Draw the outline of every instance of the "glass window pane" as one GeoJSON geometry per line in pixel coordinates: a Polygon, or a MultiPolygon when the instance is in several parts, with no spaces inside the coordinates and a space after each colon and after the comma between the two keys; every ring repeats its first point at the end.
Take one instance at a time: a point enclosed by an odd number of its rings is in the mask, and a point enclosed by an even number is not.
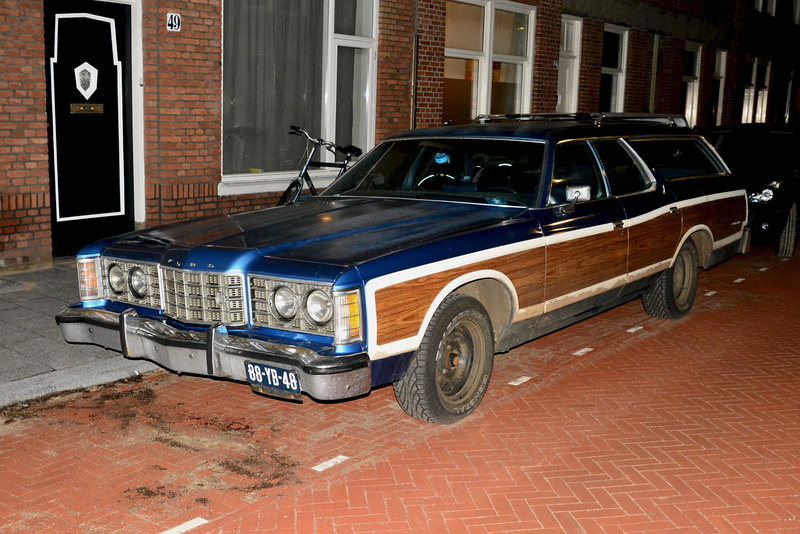
{"type": "Polygon", "coordinates": [[[372,14],[374,0],[335,0],[334,32],[337,34],[364,37],[372,37],[372,26],[373,12],[372,14]]]}
{"type": "Polygon", "coordinates": [[[306,146],[295,137],[287,135],[289,124],[301,125],[318,135],[321,128],[322,90],[322,42],[324,38],[322,12],[316,0],[294,0],[290,2],[263,2],[259,0],[224,0],[223,83],[223,174],[231,174],[294,170],[306,146]]]}
{"type": "Polygon", "coordinates": [[[587,142],[571,142],[559,144],[556,148],[555,153],[553,176],[548,202],[549,205],[557,205],[569,202],[578,191],[590,199],[601,199],[607,197],[606,188],[593,153],[587,142]]]}
{"type": "Polygon", "coordinates": [[[493,62],[493,69],[491,91],[491,114],[518,113],[521,107],[522,79],[522,65],[498,62],[493,62]]]}
{"type": "MultiPolygon", "coordinates": [[[[366,132],[368,113],[367,86],[369,74],[369,50],[346,47],[338,47],[337,58],[336,126],[335,131],[335,142],[341,146],[352,144],[364,149],[368,146],[367,131],[366,132]]],[[[337,158],[342,155],[337,153],[337,158]]]]}
{"type": "Polygon", "coordinates": [[[496,9],[495,14],[494,41],[494,53],[506,55],[525,56],[527,45],[527,32],[528,18],[525,14],[515,13],[496,9]]]}
{"type": "Polygon", "coordinates": [[[652,186],[650,180],[644,173],[638,164],[620,142],[615,140],[597,141],[592,142],[598,154],[606,174],[612,194],[619,196],[647,190],[652,186]]]}
{"type": "Polygon", "coordinates": [[[602,57],[602,67],[617,69],[621,68],[620,55],[620,51],[622,39],[622,35],[614,32],[605,31],[604,35],[602,57]]]}
{"type": "Polygon", "coordinates": [[[684,53],[684,71],[683,75],[687,77],[697,77],[697,61],[698,53],[693,50],[686,50],[684,53]]]}
{"type": "Polygon", "coordinates": [[[617,75],[605,74],[601,74],[600,94],[600,106],[599,111],[604,112],[616,112],[617,92],[617,75]]]}
{"type": "Polygon", "coordinates": [[[477,105],[477,92],[478,60],[452,58],[445,58],[445,70],[443,104],[443,121],[464,124],[471,122],[476,115],[477,105]]]}
{"type": "Polygon", "coordinates": [[[483,51],[483,28],[484,8],[480,6],[449,0],[446,5],[446,17],[445,46],[449,48],[476,51],[483,51]]]}
{"type": "Polygon", "coordinates": [[[668,180],[692,176],[699,176],[719,174],[723,171],[711,158],[702,144],[694,140],[661,140],[657,141],[645,140],[631,140],[630,144],[652,170],[663,178],[668,180]]]}

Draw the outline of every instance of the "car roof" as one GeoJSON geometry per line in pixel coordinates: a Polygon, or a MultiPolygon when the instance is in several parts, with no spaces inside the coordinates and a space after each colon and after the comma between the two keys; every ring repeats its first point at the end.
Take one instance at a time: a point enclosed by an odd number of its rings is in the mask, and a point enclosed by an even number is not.
{"type": "Polygon", "coordinates": [[[501,115],[479,116],[474,123],[417,129],[393,136],[390,140],[417,138],[505,138],[527,140],[542,140],[556,143],[563,140],[612,136],[625,137],[635,135],[656,136],[681,134],[698,136],[696,132],[685,126],[685,120],[679,116],[640,114],[584,114],[554,115],[542,114],[538,115],[501,115]]]}

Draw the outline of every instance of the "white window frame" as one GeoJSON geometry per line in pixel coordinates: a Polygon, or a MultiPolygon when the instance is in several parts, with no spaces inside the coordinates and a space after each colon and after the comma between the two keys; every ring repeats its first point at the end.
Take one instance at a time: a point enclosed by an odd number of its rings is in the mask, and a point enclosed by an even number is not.
{"type": "Polygon", "coordinates": [[[563,70],[569,65],[569,70],[574,73],[574,80],[567,80],[564,96],[559,92],[556,111],[566,113],[576,113],[578,109],[579,96],[582,43],[583,19],[563,14],[561,28],[561,42],[559,56],[559,79],[563,70]],[[565,30],[568,25],[573,26],[572,37],[571,50],[565,48],[565,30]]]}
{"type": "Polygon", "coordinates": [[[620,68],[601,67],[601,74],[605,74],[613,76],[615,80],[615,92],[613,100],[611,112],[624,112],[626,85],[626,77],[629,42],[629,28],[624,27],[611,24],[606,24],[603,31],[621,35],[620,48],[620,68]]]}
{"type": "Polygon", "coordinates": [[[683,74],[683,83],[686,84],[686,105],[684,111],[689,127],[695,127],[697,120],[697,116],[699,97],[699,91],[701,67],[702,55],[702,46],[696,43],[690,42],[686,42],[686,51],[696,54],[695,68],[695,72],[690,75],[683,74]]]}
{"type": "Polygon", "coordinates": [[[522,69],[521,93],[519,97],[519,109],[516,113],[530,113],[532,100],[533,72],[536,20],[537,8],[524,4],[501,0],[455,0],[462,3],[480,6],[484,8],[482,51],[477,51],[449,48],[445,48],[445,58],[476,60],[478,64],[478,78],[476,86],[477,95],[473,102],[472,116],[490,113],[491,101],[492,64],[494,61],[519,65],[522,69]],[[493,53],[495,10],[499,10],[528,15],[528,32],[526,46],[526,55],[524,59],[520,56],[511,56],[493,53]]]}
{"type": "MultiPolygon", "coordinates": [[[[334,0],[323,0],[323,30],[327,38],[323,43],[323,86],[321,123],[321,130],[317,135],[327,140],[335,140],[336,121],[336,69],[338,47],[347,47],[368,50],[370,64],[368,77],[366,84],[367,114],[365,127],[368,145],[360,147],[365,153],[374,146],[376,123],[377,58],[379,19],[379,0],[372,0],[371,16],[372,38],[334,34],[335,10],[334,0]]],[[[218,195],[222,196],[284,191],[289,184],[289,181],[298,174],[298,170],[259,173],[222,175],[218,188],[218,195]]],[[[336,178],[338,171],[329,169],[309,169],[309,174],[318,188],[325,188],[336,178]]],[[[322,149],[319,153],[323,161],[333,161],[333,155],[322,149]]]]}
{"type": "MultiPolygon", "coordinates": [[[[764,87],[755,87],[756,94],[755,111],[755,122],[759,123],[763,123],[767,122],[767,111],[771,72],[771,61],[757,61],[756,66],[766,63],[765,82],[764,87]]],[[[754,71],[754,81],[757,81],[757,67],[754,71]]]]}
{"type": "Polygon", "coordinates": [[[714,78],[719,80],[719,92],[716,104],[717,108],[716,119],[716,125],[719,126],[722,124],[723,118],[725,86],[727,74],[727,64],[728,50],[717,50],[715,57],[715,69],[714,78]]]}

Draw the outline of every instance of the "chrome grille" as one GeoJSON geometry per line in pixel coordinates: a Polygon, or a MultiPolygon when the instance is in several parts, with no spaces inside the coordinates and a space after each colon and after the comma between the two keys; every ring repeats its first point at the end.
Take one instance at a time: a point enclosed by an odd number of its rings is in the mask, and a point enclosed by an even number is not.
{"type": "Polygon", "coordinates": [[[165,315],[174,319],[190,323],[207,324],[246,324],[244,275],[180,270],[161,266],[162,273],[165,315]]]}
{"type": "Polygon", "coordinates": [[[104,289],[111,300],[119,301],[141,306],[156,308],[157,309],[161,307],[161,296],[157,264],[103,257],[101,260],[102,270],[102,277],[104,289]],[[122,270],[127,275],[133,268],[138,267],[144,271],[148,280],[148,293],[141,298],[138,298],[131,292],[129,284],[125,284],[124,290],[119,293],[112,291],[108,279],[109,268],[114,264],[119,265],[122,270]]]}
{"type": "Polygon", "coordinates": [[[290,289],[303,301],[309,292],[320,289],[331,295],[333,287],[324,285],[292,280],[250,276],[249,283],[251,296],[252,316],[253,325],[327,335],[332,335],[334,331],[334,320],[329,321],[326,325],[318,325],[308,320],[302,311],[298,311],[297,315],[291,320],[287,321],[278,317],[271,308],[271,300],[273,292],[279,287],[285,286],[290,289]]]}

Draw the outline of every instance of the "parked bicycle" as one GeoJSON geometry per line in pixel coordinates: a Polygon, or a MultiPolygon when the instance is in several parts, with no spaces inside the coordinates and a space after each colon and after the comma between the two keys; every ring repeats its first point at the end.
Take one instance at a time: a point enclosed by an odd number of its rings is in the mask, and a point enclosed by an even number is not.
{"type": "Polygon", "coordinates": [[[342,175],[346,170],[352,158],[359,157],[362,153],[361,149],[352,145],[340,146],[332,142],[314,138],[302,127],[291,125],[289,135],[301,135],[306,137],[306,149],[304,162],[298,175],[294,177],[280,198],[278,205],[296,204],[305,185],[312,196],[318,194],[308,172],[309,166],[339,168],[337,177],[342,175]],[[320,146],[334,154],[338,152],[344,155],[344,160],[332,162],[313,161],[313,158],[320,146]]]}

